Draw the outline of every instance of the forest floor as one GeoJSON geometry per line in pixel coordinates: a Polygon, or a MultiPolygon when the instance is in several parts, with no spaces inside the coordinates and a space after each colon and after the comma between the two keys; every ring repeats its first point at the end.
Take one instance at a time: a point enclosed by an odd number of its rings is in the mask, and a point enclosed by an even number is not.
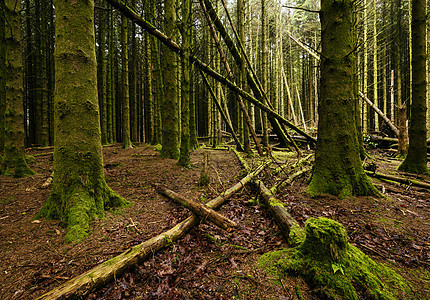
{"type": "MultiPolygon", "coordinates": [[[[49,195],[50,189],[41,187],[52,172],[52,149],[39,150],[29,149],[27,154],[36,156],[29,164],[38,174],[27,178],[17,179],[0,176],[0,299],[33,299],[74,277],[136,245],[170,228],[190,215],[187,210],[157,193],[153,184],[160,184],[184,196],[197,201],[213,198],[239,181],[243,173],[234,152],[224,150],[200,149],[191,153],[191,169],[180,168],[174,160],[160,158],[159,153],[150,146],[144,145],[124,150],[118,145],[104,147],[104,157],[106,180],[111,187],[131,203],[128,207],[107,212],[106,217],[92,222],[90,235],[78,244],[64,244],[65,228],[56,220],[34,220],[35,215],[49,195]],[[209,153],[211,182],[207,188],[198,186],[204,151],[209,153]]],[[[150,259],[130,269],[115,281],[86,296],[87,299],[312,299],[312,289],[301,279],[295,277],[275,278],[256,263],[263,253],[287,247],[276,225],[265,208],[249,201],[255,198],[255,189],[248,185],[222,206],[219,212],[238,223],[238,227],[234,232],[228,233],[210,224],[201,224],[171,246],[152,255],[150,259]]],[[[383,198],[363,197],[351,197],[341,200],[332,196],[322,196],[311,200],[305,193],[306,178],[299,178],[276,195],[302,227],[308,218],[323,216],[335,219],[347,228],[349,241],[375,260],[389,265],[410,281],[415,294],[412,299],[430,299],[430,191],[388,182],[374,181],[387,197],[383,198]]],[[[379,172],[393,175],[400,161],[377,152],[373,152],[379,172]]],[[[294,163],[297,158],[274,152],[277,163],[294,163]]],[[[283,176],[274,177],[267,171],[260,176],[269,187],[283,176]]],[[[259,159],[247,157],[248,163],[253,169],[259,163],[259,159]]],[[[423,181],[430,182],[429,177],[423,177],[423,181]]]]}

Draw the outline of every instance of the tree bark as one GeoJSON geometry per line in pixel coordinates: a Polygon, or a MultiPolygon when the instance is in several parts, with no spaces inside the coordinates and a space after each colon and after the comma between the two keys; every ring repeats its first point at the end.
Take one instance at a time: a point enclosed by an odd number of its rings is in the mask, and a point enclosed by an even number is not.
{"type": "Polygon", "coordinates": [[[24,127],[24,120],[23,97],[24,93],[23,84],[22,38],[21,27],[21,2],[18,0],[5,0],[2,9],[4,14],[5,26],[5,55],[6,59],[5,64],[6,77],[5,88],[5,98],[6,102],[5,111],[4,155],[1,162],[0,171],[1,174],[15,177],[23,177],[35,174],[35,172],[29,168],[25,159],[24,138],[25,140],[24,127]]]}
{"type": "Polygon", "coordinates": [[[350,195],[374,195],[379,193],[364,172],[361,161],[356,122],[356,105],[354,97],[353,84],[355,53],[353,33],[353,14],[355,1],[351,0],[344,1],[330,0],[323,0],[321,4],[322,51],[321,74],[321,95],[318,110],[319,117],[317,146],[315,154],[315,162],[313,171],[307,191],[312,196],[327,193],[343,197],[350,195]]]}
{"type": "Polygon", "coordinates": [[[103,217],[106,208],[125,205],[126,201],[110,189],[105,181],[103,163],[99,111],[97,95],[97,72],[95,51],[94,16],[94,1],[76,2],[67,2],[60,0],[55,0],[56,16],[55,79],[55,125],[54,178],[51,194],[36,217],[59,219],[67,224],[66,241],[75,241],[80,240],[88,234],[89,223],[95,216],[103,217]],[[74,68],[72,73],[69,68],[74,68]]]}
{"type": "Polygon", "coordinates": [[[427,159],[426,136],[427,132],[426,123],[426,115],[427,107],[426,98],[427,94],[426,71],[426,0],[412,0],[412,93],[411,120],[409,130],[409,144],[408,153],[405,159],[399,167],[399,170],[420,174],[428,172],[427,165],[427,159]]]}
{"type": "Polygon", "coordinates": [[[128,45],[128,19],[124,16],[122,16],[121,21],[121,28],[122,62],[122,85],[123,83],[122,92],[122,125],[121,123],[122,131],[122,148],[124,149],[132,147],[131,139],[130,134],[130,104],[129,81],[129,68],[128,45]]]}
{"type": "Polygon", "coordinates": [[[236,223],[227,218],[213,210],[202,204],[195,202],[183,197],[175,192],[163,187],[161,187],[158,189],[161,194],[174,201],[184,206],[190,210],[199,217],[202,222],[206,220],[223,229],[227,231],[227,232],[231,232],[237,225],[236,223]]]}
{"type": "MultiPolygon", "coordinates": [[[[162,146],[161,155],[164,157],[174,159],[178,159],[180,152],[179,137],[180,133],[179,129],[178,82],[177,77],[178,69],[175,55],[170,51],[165,51],[164,56],[164,88],[165,94],[162,100],[161,117],[162,115],[162,146]]],[[[165,18],[165,29],[170,41],[177,41],[177,33],[176,0],[164,0],[165,18]]]]}

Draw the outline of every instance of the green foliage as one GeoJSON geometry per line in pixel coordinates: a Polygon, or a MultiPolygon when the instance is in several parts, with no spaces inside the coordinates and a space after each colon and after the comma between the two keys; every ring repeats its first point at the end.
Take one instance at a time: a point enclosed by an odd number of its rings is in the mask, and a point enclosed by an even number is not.
{"type": "Polygon", "coordinates": [[[259,265],[266,268],[268,272],[281,278],[287,275],[292,276],[301,276],[313,290],[318,299],[405,299],[411,291],[408,284],[401,276],[387,266],[376,263],[357,248],[348,243],[345,228],[337,222],[326,218],[311,218],[306,223],[306,236],[304,242],[297,247],[264,254],[259,261],[259,265]]]}

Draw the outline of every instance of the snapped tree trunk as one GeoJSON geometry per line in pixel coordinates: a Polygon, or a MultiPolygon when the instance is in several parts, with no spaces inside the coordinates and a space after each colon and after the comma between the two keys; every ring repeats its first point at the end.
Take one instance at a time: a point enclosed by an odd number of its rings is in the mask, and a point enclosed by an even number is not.
{"type": "Polygon", "coordinates": [[[80,240],[88,234],[89,223],[95,216],[102,217],[106,208],[125,205],[126,201],[109,188],[105,180],[104,174],[99,113],[97,94],[97,73],[94,37],[94,1],[76,2],[67,2],[59,0],[55,0],[56,15],[55,24],[56,33],[55,62],[55,127],[54,178],[51,194],[36,217],[59,219],[67,224],[66,242],[80,240]],[[73,73],[69,70],[73,66],[73,73]]]}

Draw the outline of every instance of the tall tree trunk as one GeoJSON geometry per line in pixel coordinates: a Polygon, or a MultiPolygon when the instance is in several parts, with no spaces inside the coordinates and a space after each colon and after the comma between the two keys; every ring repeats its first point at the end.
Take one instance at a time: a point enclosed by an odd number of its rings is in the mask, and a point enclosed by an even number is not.
{"type": "MultiPolygon", "coordinates": [[[[378,52],[377,54],[378,48],[377,21],[378,13],[377,9],[376,0],[372,0],[373,2],[372,8],[373,14],[373,102],[376,107],[379,107],[378,100],[378,52]]],[[[378,120],[379,120],[378,116],[376,112],[374,112],[372,117],[374,120],[374,129],[375,131],[379,131],[379,124],[378,120]]]]}
{"type": "MultiPolygon", "coordinates": [[[[263,92],[268,96],[268,75],[267,52],[266,46],[267,34],[267,23],[266,2],[265,0],[261,0],[261,33],[262,31],[261,40],[261,60],[262,80],[261,85],[262,83],[263,92]]],[[[262,142],[264,150],[267,150],[269,145],[268,130],[268,125],[267,114],[261,111],[262,115],[262,122],[263,138],[262,142]]]]}
{"type": "Polygon", "coordinates": [[[407,156],[403,162],[399,167],[399,170],[422,174],[428,172],[427,166],[426,121],[426,95],[427,91],[426,80],[426,0],[412,0],[412,88],[411,123],[409,129],[409,140],[410,142],[407,156]]]}
{"type": "Polygon", "coordinates": [[[128,19],[124,16],[122,16],[122,29],[121,33],[122,55],[122,117],[122,148],[124,149],[132,147],[131,139],[130,134],[130,106],[129,83],[129,69],[128,46],[128,19]]]}
{"type": "Polygon", "coordinates": [[[6,96],[5,119],[4,154],[0,169],[1,174],[17,177],[23,177],[35,174],[28,166],[25,159],[24,141],[25,137],[23,119],[24,121],[23,100],[23,71],[21,21],[21,2],[18,0],[5,0],[3,10],[5,21],[5,31],[6,62],[6,75],[5,92],[6,96]]]}
{"type": "Polygon", "coordinates": [[[192,42],[192,28],[193,24],[192,11],[192,0],[182,0],[182,25],[183,23],[182,42],[183,55],[181,58],[182,67],[181,94],[181,139],[180,152],[178,164],[185,167],[190,167],[190,108],[189,106],[192,95],[191,84],[191,74],[192,76],[190,58],[192,42]]]}
{"type": "Polygon", "coordinates": [[[344,197],[350,195],[373,195],[379,193],[365,174],[361,163],[355,115],[356,103],[354,98],[353,83],[355,56],[354,49],[353,22],[354,0],[322,0],[320,13],[322,33],[321,92],[319,107],[319,117],[317,147],[315,154],[315,163],[309,186],[307,190],[312,196],[327,193],[344,197]]]}
{"type": "Polygon", "coordinates": [[[89,222],[96,216],[101,218],[104,214],[104,210],[110,207],[123,205],[127,202],[110,189],[105,181],[103,163],[99,111],[97,95],[97,72],[95,50],[94,17],[94,0],[76,2],[55,0],[56,15],[55,82],[55,127],[54,178],[51,193],[37,217],[42,217],[59,219],[67,224],[68,230],[66,236],[66,241],[78,241],[88,234],[89,222]],[[69,72],[72,65],[74,72],[69,72]]]}
{"type": "Polygon", "coordinates": [[[100,112],[100,118],[102,138],[102,144],[106,144],[108,139],[107,136],[107,88],[105,75],[107,71],[106,62],[106,52],[105,48],[106,42],[106,13],[104,9],[99,9],[99,22],[98,43],[99,41],[98,50],[98,59],[97,63],[98,69],[98,78],[97,76],[98,84],[98,92],[100,112]]]}
{"type": "Polygon", "coordinates": [[[6,54],[5,25],[5,21],[4,14],[0,12],[0,153],[3,153],[4,149],[5,141],[5,119],[6,97],[6,75],[7,77],[6,68],[6,54]]]}
{"type": "MultiPolygon", "coordinates": [[[[161,111],[162,121],[162,148],[161,155],[167,158],[178,159],[179,155],[179,133],[178,94],[178,85],[177,76],[178,72],[176,56],[172,51],[165,51],[164,56],[164,79],[165,77],[164,88],[165,94],[162,100],[162,107],[161,111]]],[[[177,41],[177,33],[176,0],[164,0],[165,18],[165,29],[166,33],[173,41],[177,41]]]]}
{"type": "MultiPolygon", "coordinates": [[[[130,55],[131,57],[129,65],[129,77],[130,81],[129,90],[130,95],[129,99],[130,107],[130,136],[132,142],[139,142],[139,132],[138,119],[140,115],[138,107],[139,107],[137,94],[137,55],[136,32],[136,26],[134,22],[131,22],[131,36],[130,34],[131,44],[130,55]]],[[[135,8],[135,0],[131,0],[131,6],[135,8]]]]}
{"type": "MultiPolygon", "coordinates": [[[[363,38],[363,92],[366,97],[368,97],[368,40],[368,4],[367,6],[368,0],[364,0],[363,5],[363,25],[364,29],[363,38]]],[[[363,102],[362,111],[362,130],[363,134],[366,134],[368,130],[368,104],[363,102]]]]}
{"type": "Polygon", "coordinates": [[[106,121],[107,143],[114,143],[114,137],[113,116],[114,99],[113,94],[114,87],[113,72],[113,35],[114,37],[113,30],[113,13],[111,10],[108,14],[108,19],[107,42],[108,50],[106,58],[106,80],[105,78],[106,84],[106,111],[107,109],[106,116],[106,121]]]}

